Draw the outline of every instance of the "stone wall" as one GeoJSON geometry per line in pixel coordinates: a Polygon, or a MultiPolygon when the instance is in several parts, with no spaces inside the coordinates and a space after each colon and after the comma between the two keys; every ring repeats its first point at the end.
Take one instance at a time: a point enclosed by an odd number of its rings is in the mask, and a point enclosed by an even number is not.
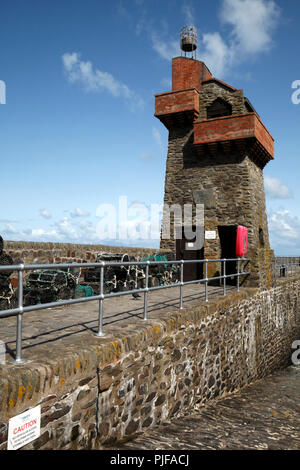
{"type": "Polygon", "coordinates": [[[244,99],[243,90],[239,90],[233,89],[227,85],[220,85],[220,82],[208,82],[203,84],[203,88],[199,93],[199,120],[203,120],[207,119],[207,109],[218,97],[224,100],[232,106],[232,114],[243,114],[249,111],[246,108],[244,99]]]}
{"type": "Polygon", "coordinates": [[[6,449],[8,419],[41,403],[42,417],[40,438],[23,449],[74,449],[99,448],[129,438],[166,420],[179,415],[182,410],[192,406],[196,402],[204,403],[214,397],[228,394],[290,363],[292,341],[300,338],[300,276],[281,281],[275,288],[263,291],[249,288],[227,297],[197,304],[181,312],[171,314],[163,313],[159,321],[155,320],[124,330],[124,334],[104,338],[96,345],[76,344],[61,357],[56,355],[17,366],[10,364],[0,367],[0,449],[6,449]]]}
{"type": "Polygon", "coordinates": [[[95,262],[96,260],[97,253],[101,252],[114,253],[126,253],[138,257],[148,256],[160,250],[152,248],[129,247],[123,246],[122,247],[105,245],[74,244],[62,243],[33,242],[15,241],[4,241],[4,250],[15,260],[21,260],[26,264],[39,263],[84,262],[95,262]]]}

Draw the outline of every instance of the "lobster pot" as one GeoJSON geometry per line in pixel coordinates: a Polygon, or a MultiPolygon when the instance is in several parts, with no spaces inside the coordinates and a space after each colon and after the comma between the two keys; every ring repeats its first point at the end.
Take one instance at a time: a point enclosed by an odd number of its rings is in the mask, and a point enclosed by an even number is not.
{"type": "Polygon", "coordinates": [[[88,297],[93,296],[94,293],[92,288],[93,287],[89,286],[78,285],[75,290],[75,298],[88,297]]]}
{"type": "MultiPolygon", "coordinates": [[[[13,260],[10,255],[9,255],[2,251],[0,254],[0,265],[4,266],[5,265],[12,265],[14,264],[13,260]]],[[[13,270],[9,270],[7,271],[3,271],[0,273],[9,277],[13,272],[13,270]]]]}
{"type": "MultiPolygon", "coordinates": [[[[108,266],[105,270],[105,279],[109,281],[113,280],[116,275],[116,279],[125,282],[128,272],[128,268],[123,266],[108,266]]],[[[97,256],[97,262],[103,261],[110,262],[128,262],[130,257],[126,254],[112,253],[99,253],[97,256]]]]}

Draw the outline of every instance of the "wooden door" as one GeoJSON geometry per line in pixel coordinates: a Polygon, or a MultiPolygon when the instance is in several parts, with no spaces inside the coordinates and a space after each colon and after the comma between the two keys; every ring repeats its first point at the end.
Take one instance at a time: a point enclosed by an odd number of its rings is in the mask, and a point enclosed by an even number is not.
{"type": "MultiPolygon", "coordinates": [[[[183,229],[182,238],[176,240],[176,260],[200,260],[204,259],[204,249],[193,249],[193,245],[195,245],[196,238],[188,240],[185,237],[183,229]]],[[[184,282],[201,279],[203,278],[203,263],[189,263],[184,265],[184,271],[183,269],[184,277],[184,282]]]]}

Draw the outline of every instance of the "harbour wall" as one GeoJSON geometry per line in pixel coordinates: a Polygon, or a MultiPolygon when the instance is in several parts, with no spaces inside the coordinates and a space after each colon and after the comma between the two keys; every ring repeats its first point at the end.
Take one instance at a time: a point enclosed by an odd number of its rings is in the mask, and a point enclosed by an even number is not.
{"type": "Polygon", "coordinates": [[[227,297],[211,298],[208,303],[200,301],[185,309],[174,313],[162,313],[158,319],[131,325],[124,330],[124,334],[109,335],[96,341],[74,344],[65,350],[63,355],[58,354],[53,345],[53,354],[44,357],[34,358],[26,364],[16,365],[11,363],[0,366],[0,450],[6,449],[9,419],[37,405],[41,405],[41,436],[22,449],[101,449],[133,437],[137,434],[176,416],[196,403],[204,403],[218,396],[224,396],[240,389],[248,384],[291,364],[292,342],[300,338],[300,275],[278,281],[277,286],[267,290],[247,288],[235,293],[228,293],[227,297]]]}

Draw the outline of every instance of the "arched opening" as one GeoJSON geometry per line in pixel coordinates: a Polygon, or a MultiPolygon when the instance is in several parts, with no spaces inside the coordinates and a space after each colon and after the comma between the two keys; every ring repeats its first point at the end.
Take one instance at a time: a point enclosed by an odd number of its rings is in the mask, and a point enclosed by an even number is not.
{"type": "Polygon", "coordinates": [[[228,116],[232,115],[232,106],[224,100],[220,98],[217,98],[211,105],[207,107],[207,119],[215,118],[224,116],[228,116]]]}

